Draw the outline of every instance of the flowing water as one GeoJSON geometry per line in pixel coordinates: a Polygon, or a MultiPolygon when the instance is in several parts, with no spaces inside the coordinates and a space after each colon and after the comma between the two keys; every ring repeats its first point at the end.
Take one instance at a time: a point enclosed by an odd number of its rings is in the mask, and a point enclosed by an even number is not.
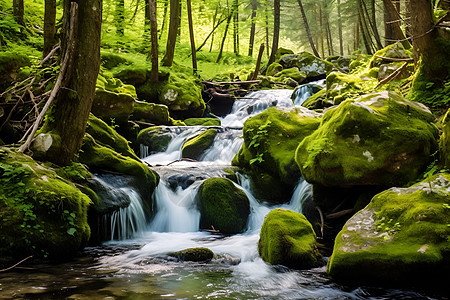
{"type": "Polygon", "coordinates": [[[246,233],[228,236],[199,231],[200,214],[195,204],[196,192],[202,181],[211,177],[225,176],[223,169],[230,166],[230,161],[242,145],[242,127],[245,120],[271,106],[292,107],[291,91],[287,90],[253,92],[248,95],[250,99],[237,101],[231,114],[222,119],[222,125],[213,145],[198,162],[179,161],[183,142],[206,129],[202,127],[176,128],[171,142],[166,152],[148,156],[142,159],[155,166],[154,170],[160,174],[161,180],[153,196],[156,212],[150,223],[146,223],[139,195],[129,187],[111,184],[111,179],[97,178],[106,188],[111,187],[112,193],[121,201],[129,201],[129,206],[110,215],[111,240],[98,247],[86,248],[81,257],[69,263],[37,265],[31,270],[0,273],[0,299],[20,298],[33,299],[432,299],[415,291],[377,288],[340,286],[325,275],[325,267],[304,271],[291,270],[280,266],[268,266],[258,255],[257,246],[260,229],[266,214],[277,206],[301,212],[301,203],[312,195],[311,186],[301,179],[285,205],[269,206],[261,203],[253,196],[248,177],[238,173],[238,187],[244,190],[250,201],[251,210],[246,233]],[[192,247],[207,247],[215,253],[215,258],[207,263],[179,262],[166,254],[192,247]],[[126,198],[116,196],[126,194],[126,198]]]}

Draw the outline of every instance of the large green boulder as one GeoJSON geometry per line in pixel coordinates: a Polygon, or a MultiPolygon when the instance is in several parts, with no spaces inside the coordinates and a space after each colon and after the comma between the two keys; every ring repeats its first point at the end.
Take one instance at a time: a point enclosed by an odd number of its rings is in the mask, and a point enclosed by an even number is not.
{"type": "Polygon", "coordinates": [[[214,229],[227,234],[235,234],[244,232],[247,225],[247,219],[250,213],[250,207],[249,200],[244,191],[236,187],[231,180],[224,178],[211,178],[204,181],[198,190],[197,199],[198,206],[201,214],[200,225],[200,229],[214,229]]]}
{"type": "Polygon", "coordinates": [[[442,135],[441,135],[439,144],[440,150],[441,160],[445,167],[450,167],[450,108],[445,115],[442,122],[442,135]]]}
{"type": "Polygon", "coordinates": [[[436,150],[438,133],[433,121],[434,117],[426,107],[418,103],[408,101],[393,92],[380,92],[344,101],[338,107],[330,109],[326,112],[318,129],[300,143],[296,153],[296,161],[304,178],[309,182],[329,186],[381,185],[386,186],[401,186],[416,179],[428,164],[432,153],[436,150]]]}
{"type": "Polygon", "coordinates": [[[273,265],[282,265],[297,269],[307,269],[319,266],[323,264],[322,258],[317,248],[316,236],[312,227],[306,218],[302,214],[292,211],[279,208],[271,211],[265,218],[260,234],[260,238],[258,244],[258,251],[263,260],[273,265]]]}
{"type": "Polygon", "coordinates": [[[103,90],[96,90],[92,107],[91,112],[96,116],[107,122],[111,122],[113,119],[115,123],[125,123],[128,121],[129,117],[133,111],[133,108],[135,103],[135,99],[128,94],[122,93],[117,93],[109,91],[103,90]]]}
{"type": "Polygon", "coordinates": [[[171,256],[176,258],[182,261],[203,262],[206,262],[212,260],[214,256],[214,254],[210,249],[202,247],[199,247],[195,248],[190,248],[179,251],[173,252],[168,253],[168,256],[171,256]]]}
{"type": "Polygon", "coordinates": [[[168,146],[174,135],[168,128],[164,127],[149,127],[139,132],[137,139],[137,143],[148,147],[148,154],[152,154],[166,151],[168,146]]]}
{"type": "Polygon", "coordinates": [[[278,63],[282,65],[284,69],[287,69],[295,67],[299,69],[300,72],[305,74],[307,78],[311,78],[322,77],[336,69],[333,64],[329,62],[316,57],[308,52],[302,52],[299,54],[291,54],[285,55],[281,57],[278,63]]]}
{"type": "Polygon", "coordinates": [[[293,80],[297,83],[294,86],[294,87],[301,83],[306,79],[306,75],[297,68],[293,66],[293,68],[284,69],[281,71],[273,75],[273,76],[276,81],[288,83],[289,79],[293,80]]]}
{"type": "Polygon", "coordinates": [[[301,107],[281,109],[273,107],[245,121],[243,130],[244,144],[234,158],[231,164],[244,168],[253,170],[256,174],[267,173],[278,179],[278,183],[283,183],[291,186],[295,185],[300,177],[299,169],[295,162],[295,152],[299,143],[306,137],[319,127],[320,121],[320,114],[313,112],[301,107]]]}
{"type": "Polygon", "coordinates": [[[34,161],[31,157],[7,148],[0,148],[0,257],[22,258],[28,255],[47,258],[69,259],[73,257],[75,253],[86,245],[90,235],[90,229],[87,222],[87,209],[91,202],[88,197],[82,193],[70,182],[57,175],[53,170],[34,161]]]}
{"type": "Polygon", "coordinates": [[[211,128],[187,140],[182,147],[182,152],[181,154],[182,158],[188,158],[196,160],[200,159],[204,152],[210,148],[213,143],[216,136],[218,132],[217,129],[211,128]]]}
{"type": "Polygon", "coordinates": [[[169,115],[169,111],[166,105],[151,103],[140,101],[135,101],[132,114],[130,117],[131,120],[141,121],[157,125],[172,125],[173,119],[169,115]]]}
{"type": "Polygon", "coordinates": [[[333,72],[327,76],[326,81],[326,96],[328,100],[337,105],[346,99],[353,98],[364,93],[362,85],[363,80],[356,76],[337,72],[333,72]]]}
{"type": "Polygon", "coordinates": [[[88,120],[88,124],[86,128],[86,132],[94,138],[96,142],[104,146],[112,149],[124,156],[129,157],[136,160],[140,162],[139,158],[138,158],[134,152],[130,147],[128,141],[114,130],[112,127],[108,126],[105,122],[91,114],[90,115],[88,120]]]}
{"type": "Polygon", "coordinates": [[[446,280],[450,271],[450,174],[438,174],[408,188],[392,188],[376,195],[368,206],[349,219],[336,238],[333,253],[328,263],[327,271],[333,278],[341,280],[388,283],[398,282],[410,284],[415,283],[425,285],[431,281],[435,283],[435,279],[446,280]]]}
{"type": "Polygon", "coordinates": [[[388,58],[395,59],[406,59],[414,57],[410,49],[405,49],[401,42],[397,42],[390,45],[376,52],[371,59],[369,64],[369,68],[378,67],[384,64],[388,64],[394,62],[388,58]]]}

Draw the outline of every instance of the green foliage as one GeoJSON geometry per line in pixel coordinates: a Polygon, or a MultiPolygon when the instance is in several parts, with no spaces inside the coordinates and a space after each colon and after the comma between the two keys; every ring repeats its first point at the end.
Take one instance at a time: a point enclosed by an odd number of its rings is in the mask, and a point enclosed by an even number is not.
{"type": "MultiPolygon", "coordinates": [[[[265,160],[263,158],[264,152],[259,152],[260,147],[261,143],[264,143],[265,139],[266,138],[268,134],[268,130],[270,126],[271,122],[270,120],[267,120],[265,124],[260,125],[257,129],[255,133],[254,133],[248,146],[249,149],[253,148],[255,149],[257,153],[256,157],[252,159],[249,161],[250,165],[256,163],[261,163],[265,160]]],[[[246,132],[250,133],[255,130],[253,128],[249,128],[246,132]]]]}

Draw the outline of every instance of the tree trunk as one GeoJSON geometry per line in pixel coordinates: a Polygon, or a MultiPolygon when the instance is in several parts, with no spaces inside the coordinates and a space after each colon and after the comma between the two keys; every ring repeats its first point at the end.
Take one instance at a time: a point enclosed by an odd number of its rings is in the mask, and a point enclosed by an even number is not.
{"type": "Polygon", "coordinates": [[[13,0],[13,14],[15,19],[17,23],[23,26],[25,26],[24,17],[24,1],[22,0],[13,0]]]}
{"type": "MultiPolygon", "coordinates": [[[[378,50],[383,48],[383,47],[379,33],[376,20],[376,5],[375,0],[371,0],[371,17],[369,20],[372,30],[373,31],[378,50]]],[[[365,7],[367,11],[367,7],[365,5],[365,7]]]]}
{"type": "Polygon", "coordinates": [[[411,47],[408,41],[405,40],[405,36],[400,26],[401,21],[399,13],[394,5],[391,0],[383,0],[384,7],[385,11],[384,15],[385,31],[385,46],[392,44],[398,41],[402,41],[403,46],[408,49],[411,47]]]}
{"type": "Polygon", "coordinates": [[[159,81],[158,68],[159,68],[158,55],[158,36],[157,15],[157,11],[156,0],[149,0],[148,7],[149,5],[149,12],[151,32],[151,53],[150,51],[151,56],[152,68],[150,76],[150,81],[156,83],[159,81]]]}
{"type": "Polygon", "coordinates": [[[332,35],[329,20],[329,15],[327,12],[325,16],[326,28],[327,42],[327,46],[329,51],[329,55],[332,56],[334,56],[334,51],[332,35]]]}
{"type": "Polygon", "coordinates": [[[280,8],[281,10],[280,0],[274,0],[274,30],[273,34],[272,47],[271,54],[269,59],[268,64],[269,65],[275,61],[276,53],[278,49],[279,40],[280,26],[280,8]]]}
{"type": "MultiPolygon", "coordinates": [[[[211,52],[213,48],[214,38],[214,33],[216,28],[215,23],[216,25],[217,16],[218,14],[219,4],[217,4],[215,10],[213,18],[213,30],[211,32],[211,42],[209,52],[211,52]]],[[[205,39],[205,43],[208,38],[209,36],[205,39]]],[[[198,52],[201,49],[197,49],[198,52]]]]}
{"type": "Polygon", "coordinates": [[[338,23],[339,39],[340,51],[340,55],[342,56],[344,55],[343,44],[342,27],[341,9],[341,5],[340,0],[337,0],[338,21],[338,23]]]}
{"type": "Polygon", "coordinates": [[[227,33],[229,28],[230,22],[231,24],[231,19],[234,14],[234,6],[231,12],[229,12],[228,18],[227,16],[227,21],[223,37],[220,48],[218,57],[216,61],[217,64],[221,59],[223,54],[223,51],[227,35],[227,33]]]}
{"type": "Polygon", "coordinates": [[[115,17],[116,33],[122,36],[124,35],[125,27],[125,0],[115,0],[116,2],[115,13],[115,17]]]}
{"type": "Polygon", "coordinates": [[[170,0],[170,15],[169,30],[166,47],[166,51],[165,55],[162,60],[164,66],[168,66],[168,67],[172,66],[174,57],[175,48],[180,21],[180,14],[178,10],[180,9],[180,5],[179,0],[170,0]]]}
{"type": "Polygon", "coordinates": [[[194,73],[195,75],[197,72],[197,64],[196,51],[194,35],[193,22],[192,17],[191,4],[191,0],[187,0],[187,9],[189,28],[190,40],[191,46],[192,62],[194,73]]]}
{"type": "Polygon", "coordinates": [[[180,43],[181,41],[181,28],[182,12],[182,1],[177,0],[179,1],[179,11],[178,9],[179,17],[179,23],[177,31],[177,43],[180,43]]]}
{"type": "Polygon", "coordinates": [[[311,33],[307,19],[301,0],[298,0],[298,2],[301,12],[303,20],[308,37],[311,48],[315,56],[320,57],[320,56],[317,50],[313,41],[311,33]]]}
{"type": "Polygon", "coordinates": [[[249,49],[248,56],[253,56],[253,50],[255,37],[256,27],[256,22],[255,18],[256,18],[258,4],[257,0],[252,0],[251,4],[252,8],[251,21],[251,26],[249,42],[249,49]]]}
{"type": "Polygon", "coordinates": [[[269,20],[268,7],[267,2],[266,0],[265,11],[265,32],[266,46],[266,50],[267,56],[269,59],[270,55],[269,38],[269,20]]]}
{"type": "Polygon", "coordinates": [[[261,61],[264,51],[264,44],[263,42],[260,46],[259,52],[255,69],[255,72],[253,74],[251,79],[254,80],[256,80],[259,73],[261,61]]]}
{"type": "Polygon", "coordinates": [[[372,55],[372,50],[371,43],[372,43],[365,17],[364,13],[363,4],[362,5],[363,0],[358,0],[358,5],[359,21],[362,35],[367,54],[372,55]]]}
{"type": "Polygon", "coordinates": [[[323,13],[321,3],[319,3],[319,15],[318,13],[319,21],[320,34],[319,36],[320,44],[321,56],[324,57],[325,57],[324,46],[324,36],[323,19],[323,13]]]}
{"type": "Polygon", "coordinates": [[[52,118],[48,118],[46,125],[44,126],[45,132],[51,132],[60,136],[60,150],[56,153],[49,153],[48,160],[60,165],[67,165],[74,159],[80,148],[82,143],[95,92],[96,82],[100,64],[100,44],[102,13],[102,0],[79,0],[77,4],[68,0],[64,0],[64,7],[62,54],[72,53],[72,58],[63,83],[53,108],[52,118]],[[78,5],[78,12],[72,21],[74,28],[70,28],[71,10],[78,5]],[[74,43],[68,43],[67,38],[70,30],[74,30],[74,43]]]}
{"type": "Polygon", "coordinates": [[[417,51],[419,55],[415,55],[415,60],[416,66],[420,55],[422,57],[422,71],[426,78],[430,80],[443,81],[449,74],[449,67],[450,63],[448,61],[449,50],[445,48],[445,43],[439,42],[436,28],[434,26],[432,5],[429,0],[410,0],[411,26],[412,40],[415,52],[417,51]]]}
{"type": "Polygon", "coordinates": [[[44,40],[43,57],[46,57],[58,42],[56,35],[56,0],[45,0],[44,26],[44,40]]]}
{"type": "Polygon", "coordinates": [[[358,12],[357,17],[357,22],[355,23],[354,30],[354,38],[355,36],[354,43],[354,51],[356,51],[360,50],[360,15],[358,12]]]}
{"type": "Polygon", "coordinates": [[[164,4],[163,15],[161,28],[160,33],[158,39],[162,39],[161,38],[165,29],[166,24],[167,14],[169,2],[169,0],[164,0],[164,4]]]}
{"type": "Polygon", "coordinates": [[[234,0],[233,5],[234,14],[233,17],[233,37],[234,53],[237,55],[239,55],[239,11],[238,0],[234,0]]]}

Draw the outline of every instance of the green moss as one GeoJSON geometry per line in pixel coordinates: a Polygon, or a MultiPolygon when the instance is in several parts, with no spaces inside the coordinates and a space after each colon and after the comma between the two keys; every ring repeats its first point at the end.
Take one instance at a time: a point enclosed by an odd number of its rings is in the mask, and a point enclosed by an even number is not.
{"type": "Polygon", "coordinates": [[[87,221],[87,209],[91,202],[88,197],[83,194],[71,183],[58,176],[55,172],[40,165],[31,158],[25,155],[6,148],[0,148],[0,183],[2,187],[0,191],[0,229],[2,233],[0,237],[0,256],[23,257],[30,254],[37,257],[60,258],[70,259],[77,251],[86,245],[90,235],[90,231],[87,221]]]}
{"type": "Polygon", "coordinates": [[[266,173],[270,174],[284,183],[291,185],[295,184],[300,176],[299,170],[294,162],[295,150],[300,142],[314,131],[319,126],[320,120],[318,115],[300,108],[285,109],[269,108],[262,113],[249,119],[245,122],[243,131],[244,135],[244,144],[233,160],[233,165],[249,169],[253,169],[258,173],[266,173]]]}
{"type": "Polygon", "coordinates": [[[424,106],[406,100],[392,92],[382,92],[364,96],[358,99],[344,101],[339,107],[331,109],[326,112],[318,129],[300,143],[296,155],[296,160],[303,176],[308,182],[337,186],[368,185],[401,186],[416,179],[428,164],[431,155],[436,149],[437,130],[433,123],[434,117],[424,106]]]}
{"type": "Polygon", "coordinates": [[[198,160],[205,151],[210,148],[217,134],[217,130],[211,128],[187,140],[184,144],[182,148],[182,158],[189,158],[193,159],[198,160]]]}
{"type": "Polygon", "coordinates": [[[132,114],[131,119],[145,122],[157,125],[172,125],[173,119],[169,115],[168,107],[165,105],[150,103],[139,101],[135,101],[132,114]]]}
{"type": "Polygon", "coordinates": [[[125,64],[129,61],[126,58],[119,54],[110,52],[108,51],[102,50],[101,53],[101,65],[106,68],[109,69],[116,67],[121,64],[125,64]]]}
{"type": "Polygon", "coordinates": [[[336,279],[372,282],[377,281],[387,283],[397,282],[426,284],[430,280],[445,278],[450,270],[450,179],[450,174],[438,174],[409,188],[393,188],[376,195],[368,206],[350,219],[336,238],[333,254],[328,263],[328,273],[336,279]]]}
{"type": "Polygon", "coordinates": [[[214,254],[210,249],[201,247],[196,247],[198,248],[190,248],[175,252],[172,252],[168,253],[168,256],[171,256],[183,261],[204,262],[212,260],[214,256],[214,254]]]}
{"type": "Polygon", "coordinates": [[[291,78],[297,82],[299,84],[303,82],[306,78],[306,77],[305,73],[300,72],[298,68],[294,67],[293,68],[285,69],[273,75],[277,81],[279,81],[283,82],[289,78],[291,78]]]}
{"type": "Polygon", "coordinates": [[[442,134],[440,138],[439,145],[440,153],[441,157],[441,161],[444,166],[448,168],[450,167],[450,108],[445,115],[442,121],[442,134]]]}
{"type": "Polygon", "coordinates": [[[142,144],[149,147],[149,153],[157,153],[166,151],[169,144],[172,139],[172,135],[166,130],[160,127],[149,127],[139,132],[137,139],[137,143],[142,144]]]}
{"type": "Polygon", "coordinates": [[[188,118],[190,119],[185,119],[184,122],[187,126],[221,126],[221,122],[220,119],[212,118],[188,118]]]}
{"type": "Polygon", "coordinates": [[[96,116],[107,122],[113,119],[118,123],[125,123],[128,121],[129,117],[133,111],[133,109],[135,102],[134,98],[128,94],[122,93],[111,92],[105,90],[97,89],[95,93],[94,100],[92,106],[91,112],[96,116]]]}
{"type": "Polygon", "coordinates": [[[98,118],[91,114],[90,115],[88,121],[88,125],[85,131],[94,138],[96,142],[103,146],[110,148],[122,155],[136,160],[140,162],[140,159],[136,155],[132,149],[131,149],[127,140],[116,132],[114,129],[109,126],[104,122],[98,118]]]}
{"type": "Polygon", "coordinates": [[[367,69],[370,63],[370,58],[371,60],[372,56],[363,54],[359,54],[355,56],[354,56],[351,61],[349,66],[349,70],[351,74],[354,74],[359,73],[367,69]]]}
{"type": "Polygon", "coordinates": [[[283,70],[283,66],[280,64],[275,62],[273,63],[267,67],[266,74],[264,75],[269,76],[273,76],[277,73],[281,72],[283,70]]]}
{"type": "Polygon", "coordinates": [[[379,50],[374,54],[369,63],[369,68],[379,67],[383,64],[388,63],[393,62],[389,60],[385,60],[379,57],[394,58],[399,58],[403,59],[408,58],[412,58],[413,56],[412,51],[410,50],[405,49],[404,45],[400,42],[396,42],[396,43],[388,45],[388,46],[380,50],[379,50]]]}
{"type": "Polygon", "coordinates": [[[316,236],[311,225],[303,215],[295,212],[283,209],[275,209],[266,216],[262,227],[258,244],[258,251],[263,260],[273,265],[283,265],[298,269],[307,269],[319,266],[323,263],[321,256],[317,250],[316,236]]]}
{"type": "Polygon", "coordinates": [[[120,79],[114,78],[112,73],[104,71],[101,71],[97,79],[96,89],[101,90],[105,90],[111,92],[113,92],[119,94],[125,94],[130,96],[134,98],[138,98],[137,97],[136,91],[134,86],[129,84],[124,84],[120,79]]]}
{"type": "Polygon", "coordinates": [[[280,60],[282,56],[291,54],[295,54],[294,53],[292,50],[281,47],[279,48],[278,48],[275,56],[275,60],[276,62],[280,60]]]}
{"type": "Polygon", "coordinates": [[[337,72],[333,72],[327,76],[326,81],[326,91],[327,99],[334,103],[336,105],[349,98],[352,98],[359,95],[364,93],[362,85],[363,80],[356,76],[337,72]]]}
{"type": "Polygon", "coordinates": [[[327,101],[326,90],[323,89],[313,95],[303,102],[302,106],[307,108],[311,110],[318,109],[322,109],[333,105],[333,103],[329,101],[327,101]]]}
{"type": "Polygon", "coordinates": [[[198,206],[201,214],[200,225],[202,229],[214,229],[224,233],[231,234],[240,233],[246,230],[247,220],[250,210],[250,206],[249,201],[245,193],[241,189],[237,188],[231,180],[224,178],[211,178],[204,181],[200,187],[198,193],[198,206]]]}
{"type": "Polygon", "coordinates": [[[84,183],[87,179],[92,177],[92,174],[87,170],[85,166],[79,163],[72,162],[70,165],[60,168],[59,168],[54,171],[60,176],[64,178],[73,182],[82,183],[84,183]]]}

